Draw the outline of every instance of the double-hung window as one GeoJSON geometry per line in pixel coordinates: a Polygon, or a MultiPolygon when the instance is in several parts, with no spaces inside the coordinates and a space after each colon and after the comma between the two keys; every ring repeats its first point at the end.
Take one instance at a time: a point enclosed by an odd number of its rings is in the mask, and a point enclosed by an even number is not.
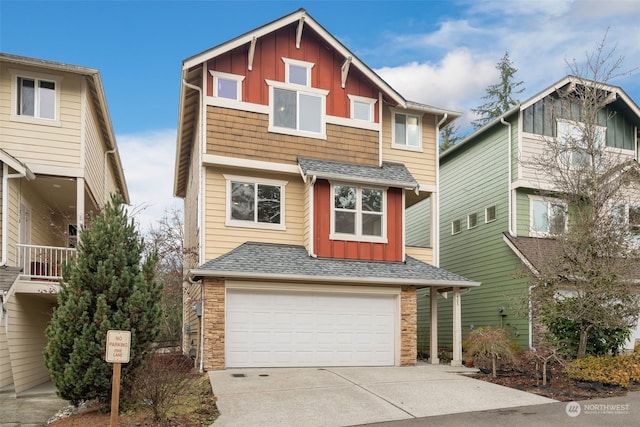
{"type": "Polygon", "coordinates": [[[333,185],[332,233],[332,238],[343,240],[356,240],[378,242],[383,242],[386,238],[385,209],[385,202],[386,194],[385,190],[378,188],[372,188],[349,185],[333,185]]]}
{"type": "Polygon", "coordinates": [[[17,94],[16,115],[26,117],[54,120],[58,117],[56,115],[57,105],[57,84],[55,81],[29,77],[17,77],[16,84],[17,94]]]}
{"type": "Polygon", "coordinates": [[[283,58],[285,69],[285,82],[280,82],[268,80],[270,100],[270,112],[269,131],[318,138],[326,138],[325,125],[326,97],[329,91],[311,87],[311,71],[314,65],[313,63],[283,58]]]}
{"type": "Polygon", "coordinates": [[[242,101],[242,81],[244,80],[245,76],[215,71],[209,71],[213,78],[213,97],[242,101]]]}
{"type": "Polygon", "coordinates": [[[421,142],[421,121],[419,116],[397,112],[394,112],[393,117],[393,122],[392,145],[397,148],[420,149],[422,145],[421,142]]]}
{"type": "Polygon", "coordinates": [[[566,203],[556,200],[530,196],[530,234],[533,236],[538,236],[557,235],[565,232],[567,225],[567,207],[566,203]]]}
{"type": "Polygon", "coordinates": [[[235,226],[280,229],[284,229],[284,189],[287,182],[271,180],[262,180],[254,178],[229,176],[225,176],[227,183],[227,216],[226,225],[235,226]]]}

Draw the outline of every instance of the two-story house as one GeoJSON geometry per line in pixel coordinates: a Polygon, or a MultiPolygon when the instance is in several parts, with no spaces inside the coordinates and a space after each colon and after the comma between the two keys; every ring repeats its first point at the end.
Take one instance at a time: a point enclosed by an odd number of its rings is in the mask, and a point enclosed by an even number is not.
{"type": "MultiPolygon", "coordinates": [[[[302,9],[183,61],[174,194],[184,199],[186,252],[193,253],[184,296],[184,347],[204,370],[244,367],[406,365],[416,363],[416,290],[452,291],[456,300],[461,290],[479,284],[436,267],[438,247],[436,221],[412,238],[416,245],[407,244],[407,218],[437,217],[438,199],[437,137],[439,128],[458,117],[459,113],[407,101],[302,9]]],[[[460,347],[460,333],[451,339],[460,347]]],[[[452,318],[461,317],[457,307],[452,318]]]]}
{"type": "Polygon", "coordinates": [[[1,197],[0,324],[0,391],[13,390],[17,394],[51,380],[42,355],[46,342],[45,329],[49,323],[56,303],[62,264],[74,257],[79,228],[86,223],[90,213],[99,211],[111,192],[119,191],[128,203],[128,193],[99,72],[90,68],[0,53],[0,131],[1,197]]]}
{"type": "MultiPolygon", "coordinates": [[[[482,286],[462,295],[462,326],[464,333],[482,326],[498,326],[508,330],[522,348],[536,346],[539,338],[535,317],[526,307],[529,283],[524,268],[535,271],[548,259],[557,255],[558,251],[553,237],[571,226],[570,211],[551,176],[535,162],[543,155],[549,141],[560,140],[579,130],[580,124],[567,109],[557,107],[560,99],[580,85],[594,85],[590,81],[567,76],[483,127],[440,156],[441,174],[441,266],[449,270],[481,282],[482,286]]],[[[606,105],[599,116],[598,128],[606,146],[603,150],[621,162],[638,158],[638,131],[640,124],[640,109],[620,87],[598,84],[602,91],[606,91],[606,105]]],[[[630,193],[622,211],[626,221],[640,222],[639,200],[630,193]]],[[[445,340],[452,323],[446,310],[449,302],[441,299],[440,331],[445,340]]],[[[429,307],[425,303],[418,309],[422,313],[429,313],[429,307]]]]}

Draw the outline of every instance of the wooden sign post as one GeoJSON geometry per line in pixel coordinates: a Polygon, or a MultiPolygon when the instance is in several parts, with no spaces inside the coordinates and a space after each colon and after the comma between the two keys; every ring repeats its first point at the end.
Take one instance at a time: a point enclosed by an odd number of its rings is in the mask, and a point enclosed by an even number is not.
{"type": "Polygon", "coordinates": [[[114,363],[113,370],[111,408],[110,427],[118,427],[119,400],[121,372],[121,363],[129,363],[130,351],[130,331],[126,331],[108,330],[107,335],[106,351],[105,360],[109,363],[114,363]]]}

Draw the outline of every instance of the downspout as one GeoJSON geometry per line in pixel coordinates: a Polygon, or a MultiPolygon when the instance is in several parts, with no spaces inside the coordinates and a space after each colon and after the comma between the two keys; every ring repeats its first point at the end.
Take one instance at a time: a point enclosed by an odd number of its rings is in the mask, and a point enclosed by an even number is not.
{"type": "Polygon", "coordinates": [[[508,231],[511,236],[516,236],[513,230],[512,217],[512,192],[511,188],[512,168],[511,156],[512,150],[512,125],[504,120],[504,118],[501,118],[500,123],[508,127],[508,154],[507,158],[508,160],[507,164],[508,168],[508,178],[507,176],[508,185],[508,231]]]}
{"type": "Polygon", "coordinates": [[[314,192],[317,176],[315,174],[310,181],[309,208],[309,255],[313,258],[317,258],[315,251],[314,240],[315,242],[315,229],[314,225],[315,221],[314,210],[314,192]]]}
{"type": "Polygon", "coordinates": [[[434,266],[439,267],[440,254],[439,247],[439,234],[440,226],[439,222],[440,210],[440,190],[439,186],[440,180],[440,164],[439,160],[440,140],[440,127],[448,119],[448,113],[444,113],[443,118],[436,124],[436,151],[435,155],[436,163],[436,168],[435,172],[436,178],[436,186],[435,209],[431,210],[435,212],[434,226],[432,226],[433,252],[433,260],[434,266]]]}
{"type": "Polygon", "coordinates": [[[2,196],[2,256],[0,260],[0,266],[5,266],[7,262],[8,240],[8,180],[14,178],[23,178],[27,176],[26,172],[22,173],[8,174],[8,166],[3,162],[2,196]]]}
{"type": "MultiPolygon", "coordinates": [[[[191,89],[196,90],[199,94],[200,128],[198,136],[198,163],[199,173],[197,208],[198,215],[197,218],[197,224],[199,232],[199,251],[198,264],[202,263],[204,256],[204,246],[203,242],[205,233],[201,225],[203,221],[202,206],[203,171],[202,162],[202,152],[204,151],[203,142],[203,130],[205,113],[203,103],[203,95],[202,88],[187,82],[184,76],[182,80],[183,85],[191,89]]],[[[204,370],[203,366],[204,352],[204,289],[204,280],[198,280],[200,287],[200,299],[202,306],[202,312],[200,318],[200,356],[199,371],[201,374],[204,370]]]]}

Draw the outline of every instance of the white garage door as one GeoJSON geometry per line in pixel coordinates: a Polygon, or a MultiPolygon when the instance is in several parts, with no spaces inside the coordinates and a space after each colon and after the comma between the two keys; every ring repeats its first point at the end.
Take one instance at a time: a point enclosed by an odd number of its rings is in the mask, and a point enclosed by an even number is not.
{"type": "Polygon", "coordinates": [[[228,289],[226,297],[226,316],[225,355],[227,367],[376,366],[394,365],[397,301],[397,295],[357,294],[262,290],[228,289]]]}

